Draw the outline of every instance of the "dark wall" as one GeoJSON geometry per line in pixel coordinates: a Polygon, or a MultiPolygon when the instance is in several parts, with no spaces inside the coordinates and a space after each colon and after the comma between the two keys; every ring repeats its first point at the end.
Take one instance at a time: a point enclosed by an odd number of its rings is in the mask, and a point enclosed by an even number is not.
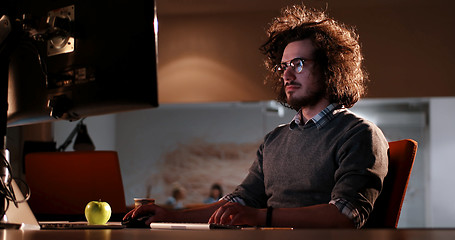
{"type": "MultiPolygon", "coordinates": [[[[271,19],[279,13],[280,7],[296,1],[250,1],[242,5],[240,1],[191,1],[191,5],[183,5],[185,1],[173,1],[166,3],[162,0],[158,0],[157,5],[159,24],[159,97],[161,103],[178,102],[246,101],[273,99],[273,94],[263,86],[264,72],[262,57],[258,49],[265,37],[265,30],[271,19]]],[[[439,0],[429,1],[418,0],[384,1],[373,0],[369,1],[352,0],[348,1],[305,1],[308,7],[326,8],[329,15],[345,23],[356,27],[363,47],[365,61],[371,80],[367,97],[375,98],[406,97],[455,96],[455,68],[453,67],[455,58],[455,34],[452,29],[455,24],[451,11],[455,6],[455,2],[439,0]]]]}

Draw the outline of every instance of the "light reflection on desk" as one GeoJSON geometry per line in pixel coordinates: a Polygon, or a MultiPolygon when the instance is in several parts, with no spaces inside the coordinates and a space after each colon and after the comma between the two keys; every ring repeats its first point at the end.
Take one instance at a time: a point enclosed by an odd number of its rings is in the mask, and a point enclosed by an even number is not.
{"type": "Polygon", "coordinates": [[[378,240],[387,240],[391,239],[398,240],[404,239],[421,240],[451,240],[455,239],[455,229],[411,229],[389,230],[382,229],[370,230],[347,230],[325,229],[317,230],[313,229],[309,230],[213,230],[209,231],[199,230],[161,230],[139,229],[105,229],[101,230],[4,230],[0,230],[2,239],[7,240],[28,240],[43,239],[50,240],[54,239],[63,240],[71,240],[98,239],[105,240],[109,239],[118,240],[137,240],[149,239],[172,240],[182,239],[189,240],[272,240],[290,240],[294,239],[315,240],[329,240],[333,239],[342,240],[363,240],[367,239],[378,240]]]}

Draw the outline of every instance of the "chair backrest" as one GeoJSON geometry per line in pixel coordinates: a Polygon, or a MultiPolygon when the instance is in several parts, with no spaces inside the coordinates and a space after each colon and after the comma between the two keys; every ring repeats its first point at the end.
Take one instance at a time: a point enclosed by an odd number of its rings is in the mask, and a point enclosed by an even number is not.
{"type": "Polygon", "coordinates": [[[364,227],[367,228],[397,228],[399,218],[409,179],[417,151],[417,142],[410,139],[405,139],[403,140],[389,142],[389,162],[388,173],[384,181],[383,189],[377,200],[376,200],[374,208],[364,227]]]}
{"type": "Polygon", "coordinates": [[[125,196],[117,152],[113,151],[85,151],[77,152],[43,152],[26,154],[25,159],[26,179],[31,191],[29,202],[30,207],[34,213],[38,220],[85,220],[84,213],[85,206],[89,201],[98,200],[104,201],[110,204],[112,211],[112,215],[111,220],[119,220],[126,212],[125,196]]]}

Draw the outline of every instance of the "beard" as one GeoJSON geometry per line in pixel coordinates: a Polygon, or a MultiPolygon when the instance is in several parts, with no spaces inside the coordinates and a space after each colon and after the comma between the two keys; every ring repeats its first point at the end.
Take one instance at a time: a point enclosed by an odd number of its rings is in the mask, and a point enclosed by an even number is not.
{"type": "Polygon", "coordinates": [[[322,85],[323,84],[319,84],[315,87],[317,88],[309,89],[307,90],[304,96],[293,96],[296,94],[292,93],[287,97],[287,103],[292,109],[297,110],[301,109],[303,107],[308,107],[316,105],[319,101],[325,97],[326,93],[322,85]]]}

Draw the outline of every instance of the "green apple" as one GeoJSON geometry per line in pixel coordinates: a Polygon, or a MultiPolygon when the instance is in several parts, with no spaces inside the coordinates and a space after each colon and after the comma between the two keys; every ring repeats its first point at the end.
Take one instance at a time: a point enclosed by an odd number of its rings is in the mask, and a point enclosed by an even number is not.
{"type": "Polygon", "coordinates": [[[103,225],[107,223],[111,216],[111,209],[110,205],[106,202],[102,202],[101,200],[97,201],[91,201],[86,205],[85,210],[85,216],[88,222],[88,224],[93,225],[103,225]]]}

